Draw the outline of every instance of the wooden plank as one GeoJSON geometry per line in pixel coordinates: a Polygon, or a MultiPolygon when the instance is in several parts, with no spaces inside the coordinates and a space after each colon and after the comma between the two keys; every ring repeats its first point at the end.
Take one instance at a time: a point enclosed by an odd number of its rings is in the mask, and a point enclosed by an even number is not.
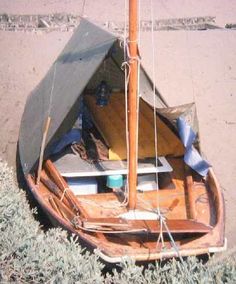
{"type": "MultiPolygon", "coordinates": [[[[102,161],[95,163],[89,163],[83,160],[78,156],[71,154],[68,153],[53,162],[63,177],[75,177],[98,176],[104,176],[118,174],[126,175],[128,171],[127,168],[127,161],[102,161]]],[[[138,174],[169,172],[173,170],[171,166],[168,162],[165,157],[160,157],[158,158],[160,166],[155,167],[155,159],[150,159],[140,160],[138,164],[138,168],[137,170],[138,174]]]]}
{"type": "MultiPolygon", "coordinates": [[[[96,105],[96,99],[92,96],[85,96],[85,103],[92,116],[92,118],[96,126],[103,138],[109,146],[109,160],[121,160],[127,158],[126,144],[125,119],[125,101],[124,94],[120,93],[113,93],[109,101],[109,103],[104,109],[96,105]]],[[[141,99],[140,101],[139,124],[139,145],[138,154],[139,158],[155,157],[154,136],[154,129],[153,108],[141,99]]],[[[160,156],[182,156],[184,153],[184,149],[179,139],[157,115],[158,141],[158,152],[160,156]]]]}
{"type": "MultiPolygon", "coordinates": [[[[126,220],[119,218],[86,218],[88,219],[83,219],[82,223],[85,229],[89,229],[108,230],[108,231],[115,230],[125,232],[123,231],[127,231],[137,230],[144,231],[152,233],[161,233],[161,228],[159,220],[126,220]]],[[[190,220],[165,220],[166,224],[170,232],[175,234],[186,233],[209,233],[212,229],[212,227],[201,223],[190,220]]],[[[165,234],[167,231],[166,226],[163,226],[162,230],[165,234]]]]}

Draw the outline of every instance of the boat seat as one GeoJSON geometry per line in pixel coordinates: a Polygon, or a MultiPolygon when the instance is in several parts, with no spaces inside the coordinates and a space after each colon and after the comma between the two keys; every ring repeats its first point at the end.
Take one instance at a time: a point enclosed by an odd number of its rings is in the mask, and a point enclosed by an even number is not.
{"type": "MultiPolygon", "coordinates": [[[[154,233],[160,233],[161,229],[160,222],[156,220],[127,220],[120,218],[87,218],[82,221],[83,226],[85,230],[100,230],[107,231],[108,234],[112,232],[116,233],[123,232],[121,233],[136,231],[154,233]]],[[[167,227],[170,232],[174,234],[193,233],[197,233],[204,234],[209,233],[212,229],[212,227],[196,221],[190,220],[184,220],[178,219],[180,220],[166,220],[165,222],[167,226],[162,226],[162,232],[167,234],[167,227]]]]}
{"type": "MultiPolygon", "coordinates": [[[[91,163],[80,158],[79,156],[72,153],[66,153],[63,155],[54,156],[53,161],[54,164],[59,171],[62,176],[67,177],[74,177],[97,176],[103,176],[119,174],[127,174],[127,161],[99,161],[91,163]]],[[[138,174],[153,173],[172,172],[173,169],[165,157],[158,157],[159,164],[157,168],[155,164],[156,162],[154,158],[148,159],[139,160],[138,165],[138,171],[137,169],[138,174]]]]}

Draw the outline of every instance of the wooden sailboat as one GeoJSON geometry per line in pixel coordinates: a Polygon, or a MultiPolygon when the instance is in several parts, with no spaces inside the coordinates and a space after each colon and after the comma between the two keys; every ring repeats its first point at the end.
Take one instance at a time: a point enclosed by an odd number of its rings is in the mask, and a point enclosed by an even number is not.
{"type": "MultiPolygon", "coordinates": [[[[93,162],[86,166],[90,169],[83,170],[77,156],[66,162],[68,155],[57,162],[50,153],[47,147],[54,134],[50,134],[50,126],[55,120],[47,111],[42,121],[47,122],[40,144],[41,149],[36,166],[26,168],[27,154],[24,145],[24,124],[29,118],[26,110],[22,122],[22,127],[19,141],[22,164],[26,179],[34,196],[55,225],[59,225],[71,232],[77,234],[82,244],[93,250],[97,249],[100,256],[107,262],[119,262],[125,255],[139,261],[148,261],[157,259],[201,254],[219,251],[225,247],[224,232],[224,203],[222,193],[212,169],[208,171],[207,176],[203,178],[184,163],[184,155],[179,153],[153,158],[155,155],[147,154],[138,159],[138,151],[143,150],[136,146],[138,142],[137,127],[138,129],[137,98],[138,65],[137,58],[138,54],[137,39],[137,4],[135,0],[130,0],[129,45],[129,53],[132,60],[130,64],[128,117],[129,137],[128,164],[120,153],[120,161],[93,162]],[[87,184],[85,182],[83,194],[73,192],[68,182],[70,177],[83,180],[94,175],[100,182],[103,188],[95,193],[86,193],[87,184]],[[144,185],[140,190],[137,179],[151,174],[155,176],[158,172],[159,186],[146,190],[144,185]],[[118,190],[114,188],[110,188],[103,181],[115,176],[121,176],[127,180],[127,191],[120,185],[118,190]],[[71,167],[72,162],[74,171],[65,170],[66,166],[71,167]]],[[[104,121],[100,122],[102,115],[106,117],[111,113],[111,107],[116,105],[118,114],[124,113],[124,96],[122,92],[114,94],[108,106],[98,107],[94,96],[85,94],[87,90],[83,88],[85,100],[93,117],[94,125],[106,141],[111,132],[115,131],[112,127],[104,129],[104,121]]],[[[143,101],[140,105],[144,118],[139,120],[139,125],[148,125],[149,112],[153,113],[153,107],[143,101]]],[[[180,139],[163,117],[158,117],[157,127],[162,125],[172,138],[180,143],[180,139]]],[[[69,121],[65,118],[64,122],[58,124],[55,136],[61,136],[57,133],[69,121]]],[[[77,57],[75,61],[82,61],[87,51],[82,51],[77,57]]],[[[64,64],[71,54],[67,51],[66,56],[58,57],[64,64]]],[[[50,73],[54,78],[56,66],[50,73]]],[[[118,119],[115,111],[112,118],[118,119]]],[[[116,133],[122,132],[123,125],[116,133]]],[[[165,144],[171,144],[170,140],[165,144]]]]}

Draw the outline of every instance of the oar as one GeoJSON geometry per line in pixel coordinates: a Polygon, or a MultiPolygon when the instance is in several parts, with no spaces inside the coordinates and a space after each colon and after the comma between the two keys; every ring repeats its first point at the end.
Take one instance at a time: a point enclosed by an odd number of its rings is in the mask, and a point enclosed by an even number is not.
{"type": "Polygon", "coordinates": [[[57,213],[59,215],[63,218],[67,220],[69,222],[73,224],[72,221],[76,215],[56,197],[49,196],[48,200],[51,206],[57,213]]]}
{"type": "MultiPolygon", "coordinates": [[[[44,170],[43,172],[42,170],[40,178],[41,182],[45,185],[47,189],[57,197],[60,199],[62,199],[63,195],[62,191],[59,188],[47,175],[44,170]]],[[[67,196],[64,196],[63,200],[63,204],[64,202],[66,206],[70,207],[70,203],[67,196]]]]}
{"type": "Polygon", "coordinates": [[[70,189],[67,183],[63,178],[54,165],[50,160],[46,160],[44,166],[49,175],[50,175],[60,190],[62,191],[63,197],[66,196],[71,206],[84,217],[88,217],[88,215],[84,208],[82,207],[80,203],[77,199],[76,197],[70,189]]]}

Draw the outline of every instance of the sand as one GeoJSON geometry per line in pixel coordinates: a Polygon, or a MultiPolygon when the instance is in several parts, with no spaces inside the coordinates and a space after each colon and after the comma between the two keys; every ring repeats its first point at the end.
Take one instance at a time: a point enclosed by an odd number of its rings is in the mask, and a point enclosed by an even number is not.
{"type": "MultiPolygon", "coordinates": [[[[171,106],[193,101],[197,104],[202,150],[206,158],[211,162],[222,187],[226,201],[226,235],[228,239],[229,247],[233,247],[236,240],[236,211],[234,205],[236,201],[236,191],[234,187],[236,183],[236,149],[235,145],[236,133],[236,30],[220,30],[155,32],[155,63],[157,88],[171,106]]],[[[20,122],[27,96],[43,77],[70,37],[72,32],[29,33],[0,31],[0,127],[1,131],[0,140],[0,157],[13,166],[15,165],[16,147],[20,122]]],[[[0,13],[23,14],[46,14],[56,12],[61,12],[87,15],[89,19],[104,23],[108,21],[123,21],[124,11],[124,1],[115,0],[108,1],[43,0],[11,0],[0,0],[0,13]]],[[[232,0],[201,0],[197,1],[171,0],[154,1],[154,18],[159,19],[183,17],[208,16],[215,16],[217,25],[223,27],[228,23],[236,23],[236,2],[232,0]]],[[[151,32],[144,32],[141,36],[141,53],[144,66],[152,78],[152,67],[151,32]]],[[[150,19],[150,1],[141,0],[142,8],[141,18],[145,20],[150,19]]]]}

